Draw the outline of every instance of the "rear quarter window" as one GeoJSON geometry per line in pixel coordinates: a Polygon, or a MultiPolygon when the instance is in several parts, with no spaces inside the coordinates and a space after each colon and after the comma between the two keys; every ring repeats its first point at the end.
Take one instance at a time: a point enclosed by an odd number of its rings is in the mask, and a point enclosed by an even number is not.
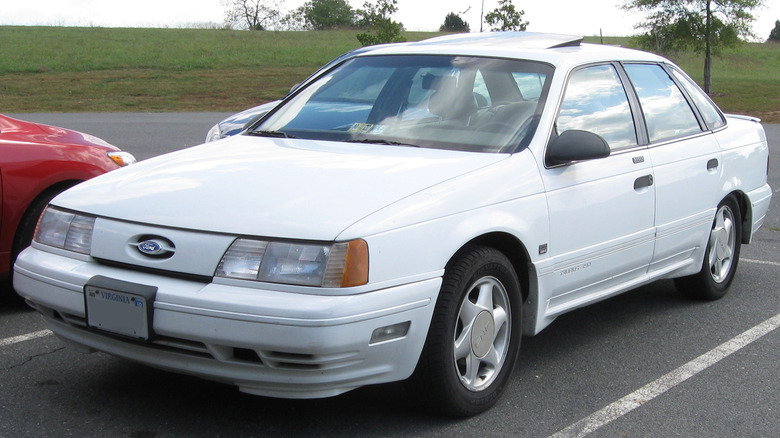
{"type": "Polygon", "coordinates": [[[651,143],[657,142],[699,133],[702,131],[694,112],[681,90],[661,66],[656,64],[626,64],[625,69],[633,85],[640,102],[647,126],[649,139],[651,143]]]}
{"type": "Polygon", "coordinates": [[[683,87],[692,99],[699,110],[709,129],[713,130],[725,125],[725,120],[722,114],[715,105],[695,83],[686,75],[673,68],[672,71],[676,79],[681,83],[683,87]]]}

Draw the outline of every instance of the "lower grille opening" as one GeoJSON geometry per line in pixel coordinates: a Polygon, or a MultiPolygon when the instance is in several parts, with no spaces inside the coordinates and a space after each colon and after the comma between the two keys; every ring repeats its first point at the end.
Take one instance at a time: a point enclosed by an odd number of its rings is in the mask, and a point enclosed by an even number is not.
{"type": "Polygon", "coordinates": [[[258,364],[262,364],[262,360],[254,350],[242,348],[233,348],[233,358],[240,361],[248,362],[258,364]]]}

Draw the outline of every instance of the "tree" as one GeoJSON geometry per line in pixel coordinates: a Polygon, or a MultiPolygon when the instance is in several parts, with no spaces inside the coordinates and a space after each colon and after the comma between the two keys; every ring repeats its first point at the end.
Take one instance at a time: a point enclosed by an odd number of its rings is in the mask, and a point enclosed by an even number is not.
{"type": "Polygon", "coordinates": [[[439,28],[440,32],[470,32],[470,28],[468,24],[458,15],[452,12],[445,17],[444,24],[439,28]]]}
{"type": "Polygon", "coordinates": [[[304,18],[306,27],[315,30],[323,30],[342,27],[349,27],[353,26],[355,19],[355,12],[346,0],[310,0],[301,7],[300,10],[304,18]]]}
{"type": "Polygon", "coordinates": [[[775,42],[780,42],[780,20],[776,20],[775,25],[769,36],[768,41],[775,42]]]}
{"type": "Polygon", "coordinates": [[[750,11],[763,3],[763,0],[627,0],[623,7],[627,10],[636,9],[646,13],[646,20],[635,27],[647,31],[638,39],[644,47],[662,52],[691,49],[697,53],[704,53],[704,92],[712,93],[711,69],[713,53],[718,54],[723,48],[732,47],[740,43],[740,36],[751,36],[750,23],[755,19],[750,11]]]}
{"type": "Polygon", "coordinates": [[[280,5],[272,0],[221,0],[222,5],[226,7],[225,23],[230,27],[234,27],[243,28],[251,30],[264,30],[268,25],[273,24],[280,18],[280,5]]]}
{"type": "Polygon", "coordinates": [[[523,20],[524,10],[517,11],[512,0],[499,0],[497,8],[485,15],[485,21],[491,26],[491,30],[496,31],[525,31],[529,22],[523,20]]]}
{"type": "Polygon", "coordinates": [[[407,40],[401,34],[402,24],[392,20],[392,16],[398,11],[397,0],[378,0],[373,4],[365,1],[363,8],[357,11],[358,18],[357,23],[358,27],[365,28],[367,32],[356,35],[359,42],[364,46],[387,43],[402,42],[407,40]]]}

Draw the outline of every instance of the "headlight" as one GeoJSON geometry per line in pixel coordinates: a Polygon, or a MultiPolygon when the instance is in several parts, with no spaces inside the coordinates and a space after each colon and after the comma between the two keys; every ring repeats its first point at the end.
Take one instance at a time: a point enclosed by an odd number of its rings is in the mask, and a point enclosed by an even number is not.
{"type": "Polygon", "coordinates": [[[107,155],[115,162],[121,167],[136,163],[136,158],[131,154],[127,152],[121,151],[115,152],[108,152],[107,155]]]}
{"type": "Polygon", "coordinates": [[[348,287],[362,285],[368,283],[368,250],[366,242],[362,240],[356,240],[344,243],[324,244],[272,241],[238,238],[230,247],[221,260],[215,273],[215,277],[233,278],[278,283],[322,287],[348,287]]]}
{"type": "Polygon", "coordinates": [[[64,211],[51,207],[47,207],[39,220],[35,233],[34,241],[42,244],[83,254],[89,254],[90,252],[95,217],[85,216],[64,211]]]}
{"type": "Polygon", "coordinates": [[[220,139],[221,137],[221,130],[219,124],[215,124],[208,132],[205,139],[205,142],[209,142],[220,139]]]}

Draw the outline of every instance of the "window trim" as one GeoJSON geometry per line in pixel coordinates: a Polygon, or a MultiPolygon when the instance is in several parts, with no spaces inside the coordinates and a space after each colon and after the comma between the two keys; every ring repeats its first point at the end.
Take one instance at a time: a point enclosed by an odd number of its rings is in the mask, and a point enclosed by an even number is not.
{"type": "Polygon", "coordinates": [[[550,164],[548,157],[548,150],[551,142],[559,135],[557,131],[557,121],[561,111],[563,102],[570,83],[571,76],[577,72],[586,68],[608,65],[614,68],[625,93],[628,101],[637,141],[636,145],[610,150],[610,156],[643,150],[647,148],[647,137],[646,128],[644,128],[644,118],[641,113],[637,113],[637,109],[641,109],[638,104],[638,99],[635,94],[631,83],[622,68],[621,61],[602,61],[578,65],[568,71],[564,80],[564,86],[554,110],[554,114],[547,138],[545,143],[543,164],[545,169],[552,169],[570,165],[577,162],[558,164],[550,164]],[[642,129],[638,129],[641,125],[642,129]]]}
{"type": "Polygon", "coordinates": [[[717,104],[713,101],[709,95],[702,90],[700,88],[696,82],[680,68],[663,62],[662,66],[673,80],[683,92],[687,99],[694,109],[700,119],[700,123],[706,128],[706,131],[713,132],[717,131],[723,128],[727,125],[728,121],[724,114],[717,104]],[[679,80],[673,72],[676,72],[684,77],[689,79],[701,92],[701,93],[716,110],[720,117],[723,124],[721,127],[714,128],[709,125],[703,115],[701,110],[696,103],[695,99],[689,94],[687,89],[679,80]]]}
{"type": "MultiPolygon", "coordinates": [[[[636,97],[638,107],[641,112],[643,131],[647,141],[646,146],[653,147],[660,145],[664,145],[696,137],[713,132],[707,124],[695,102],[671,71],[668,63],[662,62],[636,61],[621,61],[620,64],[631,85],[631,92],[636,97]],[[660,67],[669,77],[682,94],[685,100],[695,117],[701,132],[682,135],[677,137],[666,138],[655,142],[650,142],[646,122],[646,116],[636,93],[635,86],[625,70],[624,65],[655,65],[660,67]]],[[[725,119],[723,114],[715,104],[721,116],[725,119]]]]}

